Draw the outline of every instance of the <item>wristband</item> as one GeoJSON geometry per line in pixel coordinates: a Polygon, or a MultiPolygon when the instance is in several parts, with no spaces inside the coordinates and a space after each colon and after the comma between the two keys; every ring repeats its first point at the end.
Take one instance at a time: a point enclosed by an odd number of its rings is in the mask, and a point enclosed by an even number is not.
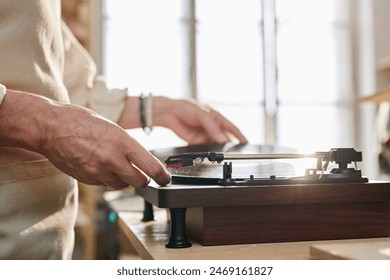
{"type": "Polygon", "coordinates": [[[146,134],[150,134],[153,128],[153,100],[151,92],[148,96],[144,97],[143,93],[140,96],[140,119],[141,125],[146,134]]]}
{"type": "Polygon", "coordinates": [[[6,91],[6,87],[4,85],[0,84],[0,106],[4,98],[6,91]]]}

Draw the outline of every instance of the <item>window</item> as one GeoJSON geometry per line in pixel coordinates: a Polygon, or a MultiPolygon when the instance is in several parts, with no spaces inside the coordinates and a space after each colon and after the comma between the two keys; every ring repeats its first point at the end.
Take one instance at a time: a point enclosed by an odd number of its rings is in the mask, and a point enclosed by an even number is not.
{"type": "Polygon", "coordinates": [[[278,70],[278,93],[279,107],[277,119],[279,140],[281,144],[297,147],[306,147],[310,149],[325,149],[329,147],[354,147],[354,102],[352,60],[351,26],[349,1],[345,1],[277,0],[276,8],[278,23],[277,46],[278,70]]]}
{"type": "Polygon", "coordinates": [[[103,2],[104,31],[103,70],[109,84],[116,87],[128,87],[130,94],[137,95],[142,92],[178,98],[193,97],[214,107],[235,123],[247,136],[252,143],[263,144],[274,144],[296,148],[303,151],[326,150],[333,147],[355,147],[354,123],[355,117],[352,49],[351,0],[202,0],[116,0],[103,2]]]}

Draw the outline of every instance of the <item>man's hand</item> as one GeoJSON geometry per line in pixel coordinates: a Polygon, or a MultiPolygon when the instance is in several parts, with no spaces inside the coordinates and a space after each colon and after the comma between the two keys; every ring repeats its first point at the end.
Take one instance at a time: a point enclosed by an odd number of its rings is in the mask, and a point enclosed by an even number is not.
{"type": "Polygon", "coordinates": [[[89,184],[96,184],[109,186],[119,189],[130,185],[134,187],[144,187],[152,178],[159,184],[164,185],[170,183],[170,176],[161,163],[135,140],[128,135],[124,130],[117,125],[105,119],[94,112],[83,107],[58,103],[42,97],[27,93],[10,91],[6,95],[0,110],[2,121],[0,127],[0,139],[3,146],[20,147],[41,153],[49,159],[56,167],[80,181],[89,184]]]}
{"type": "MultiPolygon", "coordinates": [[[[200,105],[191,100],[173,99],[158,96],[153,98],[153,126],[162,126],[170,129],[184,140],[191,144],[224,143],[231,141],[231,137],[235,138],[241,143],[248,143],[247,139],[236,126],[219,113],[209,107],[200,105]]],[[[140,126],[139,119],[139,102],[133,97],[128,97],[124,111],[121,118],[117,124],[125,128],[134,128],[140,126]]]]}

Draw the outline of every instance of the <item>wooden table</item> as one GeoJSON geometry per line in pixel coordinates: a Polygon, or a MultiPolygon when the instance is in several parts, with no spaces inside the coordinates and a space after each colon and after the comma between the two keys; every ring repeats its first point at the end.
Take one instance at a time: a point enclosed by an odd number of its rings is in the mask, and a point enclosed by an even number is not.
{"type": "Polygon", "coordinates": [[[171,260],[189,260],[193,259],[202,260],[223,260],[245,259],[282,260],[336,259],[344,259],[348,258],[363,259],[390,259],[390,255],[379,254],[377,249],[383,249],[390,248],[390,238],[357,239],[343,240],[319,241],[292,242],[270,243],[215,246],[203,246],[191,239],[192,247],[180,249],[169,249],[164,246],[169,237],[169,227],[167,211],[166,209],[155,208],[155,221],[142,222],[143,199],[135,195],[131,195],[122,200],[112,199],[112,194],[110,198],[104,197],[113,210],[117,210],[118,218],[117,223],[118,229],[128,240],[142,259],[171,260]]]}

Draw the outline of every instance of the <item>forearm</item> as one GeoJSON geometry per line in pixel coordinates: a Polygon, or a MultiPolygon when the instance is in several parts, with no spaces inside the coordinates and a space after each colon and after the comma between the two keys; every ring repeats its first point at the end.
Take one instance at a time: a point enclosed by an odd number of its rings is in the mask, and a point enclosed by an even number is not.
{"type": "MultiPolygon", "coordinates": [[[[142,127],[140,115],[140,101],[139,97],[127,96],[124,109],[119,119],[118,124],[125,129],[138,128],[142,127]]],[[[152,113],[153,111],[152,120],[152,126],[163,126],[167,127],[166,123],[169,116],[175,108],[174,104],[172,104],[172,100],[168,98],[160,96],[153,96],[152,113]]]]}
{"type": "Polygon", "coordinates": [[[141,127],[140,114],[140,102],[138,97],[128,96],[125,101],[125,105],[123,110],[118,121],[118,125],[125,129],[128,129],[137,128],[141,127]]]}
{"type": "Polygon", "coordinates": [[[8,89],[0,108],[0,146],[15,147],[23,148],[33,151],[39,151],[45,137],[48,123],[53,119],[51,115],[54,107],[52,100],[35,95],[23,92],[10,90],[8,89]]]}

